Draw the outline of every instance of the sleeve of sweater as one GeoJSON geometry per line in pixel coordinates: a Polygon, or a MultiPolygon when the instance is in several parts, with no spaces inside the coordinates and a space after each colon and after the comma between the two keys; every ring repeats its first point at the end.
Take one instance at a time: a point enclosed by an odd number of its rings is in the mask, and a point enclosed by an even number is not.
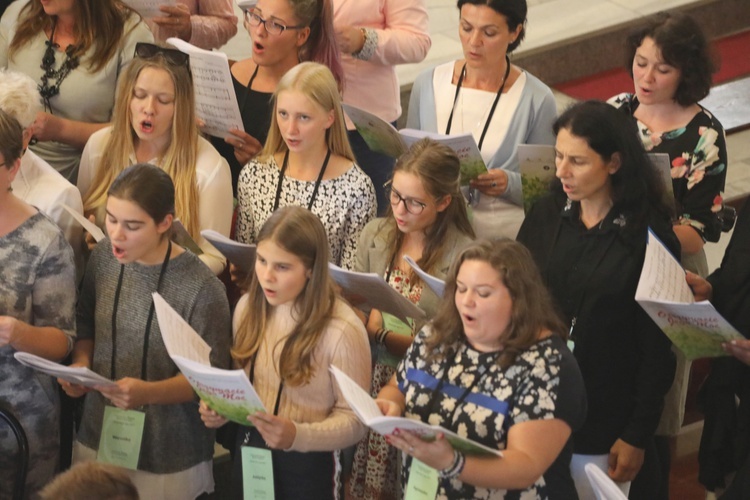
{"type": "MultiPolygon", "coordinates": [[[[296,423],[296,436],[290,450],[303,452],[315,450],[329,450],[340,449],[354,444],[364,437],[367,428],[359,420],[347,403],[337,384],[326,367],[318,367],[325,370],[330,379],[331,389],[334,393],[334,404],[329,415],[324,420],[313,423],[296,423]]],[[[369,392],[371,381],[371,363],[369,346],[366,333],[362,324],[357,325],[343,321],[344,327],[338,336],[333,336],[336,345],[332,346],[331,364],[340,369],[355,381],[364,390],[369,392]]]]}
{"type": "Polygon", "coordinates": [[[391,65],[420,62],[425,58],[431,46],[431,41],[428,29],[429,25],[427,9],[425,0],[385,0],[383,8],[384,20],[384,27],[376,30],[378,38],[377,48],[370,61],[386,65],[391,65]]]}
{"type": "Polygon", "coordinates": [[[226,369],[230,368],[230,349],[232,341],[232,325],[230,309],[224,286],[218,279],[212,276],[211,279],[206,280],[197,297],[189,318],[189,323],[211,348],[210,359],[212,367],[226,369]]]}
{"type": "Polygon", "coordinates": [[[197,0],[198,13],[191,15],[191,27],[192,31],[190,43],[194,45],[208,50],[217,49],[227,43],[237,32],[237,17],[235,16],[231,0],[197,0]]]}

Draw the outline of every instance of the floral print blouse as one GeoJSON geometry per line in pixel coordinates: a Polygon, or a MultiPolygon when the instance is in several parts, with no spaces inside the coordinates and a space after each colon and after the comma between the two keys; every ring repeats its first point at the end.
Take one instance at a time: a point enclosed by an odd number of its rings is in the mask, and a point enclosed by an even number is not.
{"type": "MultiPolygon", "coordinates": [[[[677,220],[679,224],[692,226],[707,241],[718,241],[721,233],[720,225],[716,214],[722,207],[722,193],[724,189],[727,165],[727,151],[723,127],[710,112],[702,108],[686,126],[659,134],[654,134],[643,122],[637,121],[639,135],[647,151],[657,153],[666,153],[670,156],[672,182],[676,205],[677,220]]],[[[610,104],[632,115],[640,104],[634,94],[624,93],[609,99],[610,104]]]]}

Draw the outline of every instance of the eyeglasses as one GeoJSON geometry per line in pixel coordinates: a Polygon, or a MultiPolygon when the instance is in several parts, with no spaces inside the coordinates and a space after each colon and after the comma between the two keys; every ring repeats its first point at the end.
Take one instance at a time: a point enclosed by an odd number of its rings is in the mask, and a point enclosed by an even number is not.
{"type": "Polygon", "coordinates": [[[168,64],[175,66],[187,66],[189,69],[189,55],[179,50],[159,46],[154,44],[144,42],[140,42],[136,44],[134,56],[143,59],[151,59],[160,54],[168,64]]]}
{"type": "Polygon", "coordinates": [[[243,8],[245,20],[250,26],[256,27],[262,24],[267,32],[272,35],[281,35],[286,30],[294,30],[303,29],[307,26],[297,25],[299,26],[287,26],[279,23],[279,22],[269,19],[264,19],[256,12],[254,8],[244,9],[243,8]]]}
{"type": "Polygon", "coordinates": [[[424,203],[409,197],[404,197],[393,188],[390,182],[384,186],[389,197],[391,206],[395,209],[399,203],[403,202],[406,210],[413,215],[417,215],[421,214],[427,205],[424,203]]]}

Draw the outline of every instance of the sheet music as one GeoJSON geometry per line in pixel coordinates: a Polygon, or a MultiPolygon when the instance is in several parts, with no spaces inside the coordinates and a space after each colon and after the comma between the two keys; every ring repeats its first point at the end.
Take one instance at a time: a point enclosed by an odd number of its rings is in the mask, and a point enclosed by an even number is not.
{"type": "Polygon", "coordinates": [[[649,228],[647,247],[643,267],[636,294],[636,299],[645,299],[681,303],[694,303],[694,297],[685,279],[685,272],[680,264],[653,232],[649,228]]]}
{"type": "Polygon", "coordinates": [[[405,254],[404,259],[424,281],[433,292],[439,297],[443,296],[445,285],[445,281],[431,275],[426,272],[409,256],[405,254]]]}
{"type": "Polygon", "coordinates": [[[71,214],[71,215],[86,231],[90,233],[97,243],[104,239],[105,235],[103,231],[97,225],[90,221],[82,214],[66,204],[62,204],[64,209],[71,214]]]}
{"type": "Polygon", "coordinates": [[[203,131],[214,136],[225,138],[231,128],[244,129],[238,103],[233,86],[230,68],[228,62],[227,56],[221,52],[201,49],[177,38],[170,38],[166,41],[181,51],[190,55],[190,64],[195,92],[196,112],[198,116],[205,124],[203,131]]]}
{"type": "Polygon", "coordinates": [[[92,388],[97,386],[108,387],[115,386],[114,382],[100,375],[85,367],[69,367],[40,357],[30,353],[18,351],[14,353],[15,359],[23,364],[48,375],[62,379],[72,383],[92,388]]]}
{"type": "Polygon", "coordinates": [[[163,5],[168,6],[172,6],[176,5],[176,0],[124,0],[129,6],[135,10],[145,19],[149,19],[155,17],[165,16],[166,14],[159,10],[159,7],[163,5]]]}
{"type": "Polygon", "coordinates": [[[201,231],[201,235],[229,260],[233,264],[244,272],[249,273],[253,272],[254,268],[256,250],[256,246],[241,243],[230,239],[213,230],[208,229],[201,231]]]}
{"type": "Polygon", "coordinates": [[[165,346],[170,356],[179,356],[204,365],[210,366],[210,347],[180,315],[157,293],[153,293],[153,297],[157,319],[165,346]]]}

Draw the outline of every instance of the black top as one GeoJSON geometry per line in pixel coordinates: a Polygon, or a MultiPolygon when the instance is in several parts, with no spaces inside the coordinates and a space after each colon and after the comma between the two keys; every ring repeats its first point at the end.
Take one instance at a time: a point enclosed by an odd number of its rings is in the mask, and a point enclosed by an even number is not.
{"type": "MultiPolygon", "coordinates": [[[[243,85],[232,75],[232,79],[242,118],[245,132],[258,140],[261,144],[265,143],[270,125],[272,109],[271,103],[272,93],[260,92],[250,89],[243,85]]],[[[244,166],[239,164],[234,154],[234,148],[221,137],[210,137],[211,143],[229,164],[232,176],[233,192],[236,198],[238,180],[240,172],[244,166]]]]}
{"type": "MultiPolygon", "coordinates": [[[[576,318],[573,336],[575,343],[574,354],[580,367],[587,393],[588,415],[583,427],[574,434],[574,453],[591,454],[606,454],[619,437],[634,446],[643,448],[655,432],[662,410],[664,397],[674,378],[675,363],[669,340],[636,302],[634,298],[644,259],[647,237],[647,227],[635,232],[635,236],[627,236],[628,217],[615,206],[600,224],[588,230],[579,219],[579,204],[567,201],[564,195],[549,195],[537,202],[526,216],[517,239],[530,249],[560,309],[563,319],[569,323],[576,318]]],[[[650,225],[656,234],[675,255],[680,255],[680,246],[667,217],[650,216],[650,225]]]]}

